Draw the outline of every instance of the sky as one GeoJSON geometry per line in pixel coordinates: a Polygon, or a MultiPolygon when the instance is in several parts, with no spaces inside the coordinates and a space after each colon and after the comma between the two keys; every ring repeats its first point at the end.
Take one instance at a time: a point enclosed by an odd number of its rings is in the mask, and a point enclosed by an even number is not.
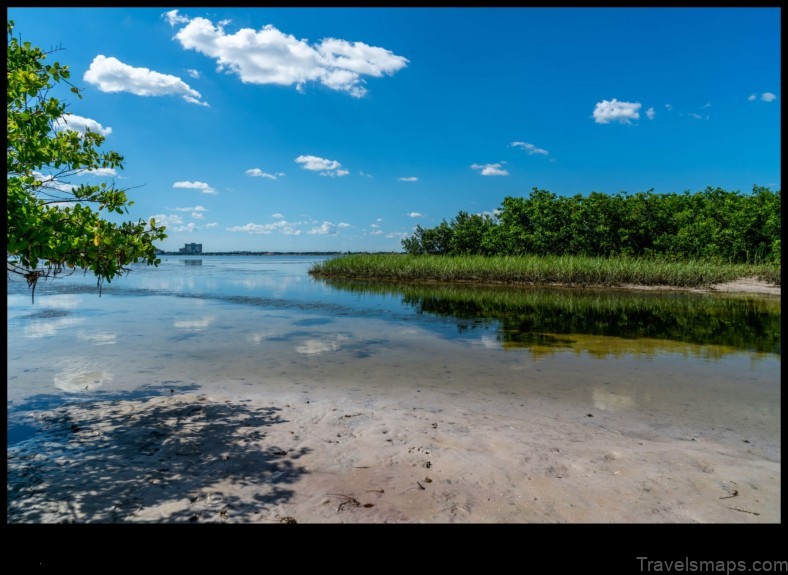
{"type": "Polygon", "coordinates": [[[171,252],[188,243],[201,243],[204,251],[399,251],[416,226],[433,227],[461,212],[494,214],[506,196],[527,197],[534,187],[562,195],[700,191],[710,186],[749,194],[754,185],[780,190],[780,8],[659,8],[425,8],[413,7],[365,8],[180,7],[90,8],[8,7],[7,17],[15,22],[14,35],[50,52],[47,61],[67,65],[84,98],[75,98],[63,84],[50,92],[67,103],[67,113],[56,128],[99,131],[107,137],[102,147],[124,155],[124,169],[80,175],[71,184],[113,182],[135,202],[123,220],[153,219],[167,226],[168,238],[157,246],[171,252]]]}

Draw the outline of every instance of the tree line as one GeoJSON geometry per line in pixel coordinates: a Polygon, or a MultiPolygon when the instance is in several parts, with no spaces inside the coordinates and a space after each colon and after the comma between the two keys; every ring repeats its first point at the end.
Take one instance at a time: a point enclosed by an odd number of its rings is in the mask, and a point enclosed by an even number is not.
{"type": "Polygon", "coordinates": [[[407,254],[456,255],[576,255],[596,257],[626,256],[637,257],[665,257],[671,259],[714,259],[734,263],[779,263],[781,255],[781,192],[755,186],[750,194],[709,187],[700,192],[656,194],[651,190],[630,195],[626,192],[611,195],[592,191],[589,195],[560,196],[534,187],[528,197],[506,197],[494,215],[460,212],[448,222],[444,219],[438,226],[430,228],[417,227],[414,233],[401,242],[407,254]]]}

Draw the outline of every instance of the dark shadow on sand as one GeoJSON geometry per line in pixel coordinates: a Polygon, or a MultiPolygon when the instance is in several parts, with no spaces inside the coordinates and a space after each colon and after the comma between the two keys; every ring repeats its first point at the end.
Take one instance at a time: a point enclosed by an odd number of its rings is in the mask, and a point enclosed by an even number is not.
{"type": "Polygon", "coordinates": [[[27,412],[40,429],[33,437],[7,449],[7,523],[106,523],[255,522],[268,509],[291,499],[294,491],[287,487],[306,472],[297,462],[308,450],[286,452],[267,436],[271,427],[285,423],[276,407],[254,405],[247,401],[215,401],[203,396],[174,395],[149,399],[121,399],[81,402],[42,412],[27,412]],[[250,485],[246,495],[229,495],[220,488],[229,482],[237,494],[250,485]],[[135,517],[143,509],[148,516],[135,517]]]}

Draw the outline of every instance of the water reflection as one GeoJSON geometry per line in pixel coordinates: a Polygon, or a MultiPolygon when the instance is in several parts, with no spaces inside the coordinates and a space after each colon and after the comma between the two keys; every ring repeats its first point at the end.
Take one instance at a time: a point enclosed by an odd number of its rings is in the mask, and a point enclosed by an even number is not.
{"type": "Polygon", "coordinates": [[[344,335],[336,335],[318,339],[310,339],[305,341],[294,349],[300,354],[309,356],[318,355],[331,351],[336,351],[342,346],[342,342],[348,340],[350,336],[344,335]]]}
{"type": "Polygon", "coordinates": [[[549,288],[520,288],[489,286],[433,286],[322,279],[326,284],[336,289],[354,293],[399,296],[402,302],[420,313],[444,317],[455,323],[459,332],[467,334],[475,330],[482,331],[480,344],[489,347],[491,343],[490,331],[494,332],[494,338],[504,349],[525,348],[536,354],[550,354],[560,350],[573,350],[597,357],[632,353],[650,355],[666,351],[697,355],[712,359],[743,351],[758,354],[781,354],[781,314],[779,298],[747,294],[700,294],[680,292],[643,292],[620,290],[549,288]]]}
{"type": "Polygon", "coordinates": [[[86,341],[94,345],[112,345],[116,343],[116,334],[109,332],[90,333],[84,332],[77,333],[77,338],[82,341],[86,341]]]}
{"type": "Polygon", "coordinates": [[[113,374],[108,370],[102,369],[101,366],[83,357],[70,357],[61,359],[62,368],[59,372],[55,374],[53,379],[55,387],[67,392],[73,392],[88,391],[96,389],[113,380],[113,374]]]}
{"type": "Polygon", "coordinates": [[[201,319],[197,320],[177,320],[173,322],[174,327],[189,330],[198,331],[202,331],[206,329],[215,321],[216,317],[214,316],[205,316],[201,319]]]}
{"type": "Polygon", "coordinates": [[[83,323],[86,319],[82,318],[67,316],[52,320],[46,318],[36,319],[24,326],[24,337],[34,339],[48,337],[52,337],[58,334],[62,330],[73,327],[83,323]]]}

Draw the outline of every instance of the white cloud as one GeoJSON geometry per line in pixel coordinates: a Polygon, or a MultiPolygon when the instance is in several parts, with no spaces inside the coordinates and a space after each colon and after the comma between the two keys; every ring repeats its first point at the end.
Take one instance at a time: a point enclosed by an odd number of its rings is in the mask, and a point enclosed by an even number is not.
{"type": "Polygon", "coordinates": [[[653,120],[654,118],[656,113],[653,107],[650,107],[645,113],[649,120],[653,120]]]}
{"type": "Polygon", "coordinates": [[[218,193],[206,183],[197,181],[193,182],[187,181],[181,181],[173,183],[173,188],[198,189],[202,191],[202,193],[207,194],[215,195],[218,193]]]}
{"type": "Polygon", "coordinates": [[[203,219],[205,215],[199,212],[192,212],[192,214],[191,215],[193,219],[203,219]]]}
{"type": "Polygon", "coordinates": [[[482,164],[472,164],[470,167],[473,169],[480,171],[481,175],[486,176],[508,176],[509,172],[501,167],[504,162],[500,163],[488,164],[480,165],[482,164]]]}
{"type": "Polygon", "coordinates": [[[286,235],[300,235],[302,232],[294,227],[304,222],[287,222],[283,218],[273,223],[267,224],[255,224],[251,223],[241,226],[228,227],[226,231],[237,232],[246,232],[252,234],[263,234],[267,235],[276,232],[286,235]]]}
{"type": "Polygon", "coordinates": [[[207,223],[205,226],[205,228],[212,228],[218,226],[218,223],[214,222],[210,223],[207,223]]]}
{"type": "Polygon", "coordinates": [[[774,93],[766,92],[762,94],[760,99],[763,101],[767,102],[771,102],[777,99],[777,97],[774,93]]]}
{"type": "Polygon", "coordinates": [[[530,143],[522,142],[512,142],[510,145],[513,147],[519,147],[526,151],[530,156],[535,154],[540,155],[548,155],[549,153],[547,150],[539,148],[530,143]]]}
{"type": "Polygon", "coordinates": [[[284,216],[280,213],[275,213],[271,215],[272,218],[277,219],[284,219],[284,216]]]}
{"type": "Polygon", "coordinates": [[[403,239],[407,238],[410,234],[399,232],[392,232],[385,235],[386,238],[395,239],[403,239]]]}
{"type": "Polygon", "coordinates": [[[150,217],[156,220],[156,225],[164,225],[168,227],[173,226],[177,226],[183,224],[183,218],[177,214],[158,214],[150,217]]]}
{"type": "Polygon", "coordinates": [[[311,235],[322,235],[329,234],[333,235],[337,234],[337,228],[345,228],[351,225],[343,222],[338,224],[334,224],[329,221],[323,221],[321,225],[310,230],[307,233],[311,235]]]}
{"type": "Polygon", "coordinates": [[[694,113],[689,113],[689,117],[690,116],[695,119],[702,119],[702,117],[700,114],[694,113]]]}
{"type": "Polygon", "coordinates": [[[79,186],[62,182],[55,180],[53,176],[49,175],[44,176],[41,172],[34,171],[33,176],[36,180],[43,183],[43,187],[57,190],[63,192],[70,192],[79,186]]]}
{"type": "Polygon", "coordinates": [[[95,168],[97,169],[85,170],[78,172],[79,176],[87,175],[91,175],[101,177],[108,177],[117,175],[116,169],[112,168],[95,168]]]}
{"type": "Polygon", "coordinates": [[[381,230],[374,230],[370,232],[369,231],[369,235],[377,236],[382,235],[385,233],[381,230]]]}
{"type": "Polygon", "coordinates": [[[189,18],[179,14],[177,9],[166,12],[161,16],[168,21],[171,26],[175,26],[177,24],[184,24],[189,22],[189,18]]]}
{"type": "Polygon", "coordinates": [[[748,98],[747,97],[748,101],[753,101],[757,99],[757,95],[753,93],[748,98]]]}
{"type": "Polygon", "coordinates": [[[86,81],[95,85],[103,92],[127,92],[141,96],[155,96],[176,95],[180,96],[188,102],[207,106],[207,103],[200,101],[201,94],[190,87],[178,77],[153,71],[147,68],[136,68],[121,62],[112,56],[108,58],[103,55],[97,55],[82,78],[86,81]]]}
{"type": "Polygon", "coordinates": [[[593,115],[596,123],[605,124],[616,121],[626,124],[630,124],[631,120],[635,120],[639,119],[639,115],[638,110],[642,107],[642,103],[621,102],[614,98],[612,101],[603,100],[602,102],[597,103],[593,115]]]}
{"type": "Polygon", "coordinates": [[[367,93],[362,76],[381,77],[385,75],[392,75],[407,65],[408,60],[386,49],[357,42],[327,38],[311,46],[306,39],[299,40],[269,24],[258,30],[243,28],[231,35],[223,28],[230,21],[224,21],[214,25],[210,20],[199,17],[191,19],[182,16],[176,11],[170,11],[163,16],[172,24],[186,24],[174,37],[184,49],[191,49],[216,60],[218,70],[238,75],[243,83],[295,86],[301,92],[307,82],[318,82],[333,90],[343,91],[358,99],[367,93]]]}
{"type": "Polygon", "coordinates": [[[311,171],[319,171],[321,176],[344,176],[349,174],[349,170],[341,169],[341,164],[334,160],[326,159],[311,155],[299,155],[294,161],[301,164],[303,169],[311,171]]]}
{"type": "Polygon", "coordinates": [[[424,217],[423,216],[421,213],[413,211],[414,212],[407,213],[406,215],[412,218],[424,217]]]}
{"type": "Polygon", "coordinates": [[[414,176],[410,176],[408,177],[401,177],[400,176],[399,181],[408,182],[415,182],[419,180],[419,178],[414,176]]]}
{"type": "Polygon", "coordinates": [[[57,131],[72,130],[82,134],[89,130],[90,132],[98,133],[103,136],[108,136],[112,131],[111,127],[104,128],[101,124],[94,120],[73,114],[64,114],[53,123],[53,128],[57,131]]]}
{"type": "Polygon", "coordinates": [[[269,179],[276,180],[278,175],[284,175],[283,173],[273,174],[266,173],[261,170],[257,168],[246,170],[245,174],[252,177],[260,177],[269,179]]]}
{"type": "Polygon", "coordinates": [[[374,177],[370,174],[366,173],[360,170],[359,175],[364,176],[369,178],[373,178],[374,177]]]}
{"type": "Polygon", "coordinates": [[[671,104],[665,104],[665,108],[669,111],[672,111],[673,107],[671,104]]]}
{"type": "Polygon", "coordinates": [[[200,205],[196,205],[198,206],[190,207],[176,208],[172,208],[171,211],[197,212],[203,212],[208,211],[207,209],[200,205]]]}
{"type": "Polygon", "coordinates": [[[381,227],[377,224],[372,224],[368,227],[375,229],[379,229],[381,227]]]}
{"type": "Polygon", "coordinates": [[[199,79],[200,77],[200,73],[198,70],[192,69],[187,69],[187,74],[188,72],[189,76],[195,79],[199,79]]]}

